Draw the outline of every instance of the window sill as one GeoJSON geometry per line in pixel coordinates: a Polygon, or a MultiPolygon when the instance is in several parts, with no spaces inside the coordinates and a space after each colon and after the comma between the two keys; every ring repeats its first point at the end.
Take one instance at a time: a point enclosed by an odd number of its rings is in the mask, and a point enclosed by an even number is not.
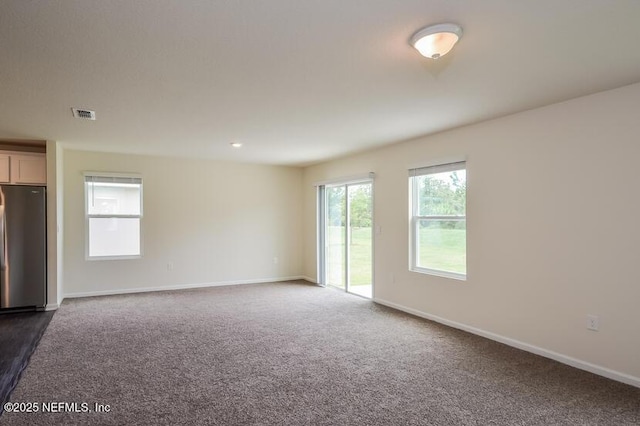
{"type": "Polygon", "coordinates": [[[113,255],[115,256],[98,256],[86,257],[85,260],[90,261],[112,260],[125,260],[138,259],[142,258],[142,255],[126,255],[122,256],[118,255],[113,255]]]}
{"type": "Polygon", "coordinates": [[[409,271],[423,274],[436,276],[440,277],[453,279],[461,281],[467,281],[467,275],[458,273],[445,271],[429,269],[427,268],[414,267],[409,269],[409,271]]]}

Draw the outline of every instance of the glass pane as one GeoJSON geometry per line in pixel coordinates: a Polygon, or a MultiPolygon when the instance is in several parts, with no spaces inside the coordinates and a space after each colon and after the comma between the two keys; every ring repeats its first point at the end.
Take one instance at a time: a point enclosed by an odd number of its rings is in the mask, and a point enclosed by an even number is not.
{"type": "Polygon", "coordinates": [[[136,218],[89,218],[89,257],[110,256],[125,256],[140,255],[140,219],[136,218]]]}
{"type": "Polygon", "coordinates": [[[87,210],[89,214],[112,215],[139,215],[141,211],[141,196],[141,185],[137,184],[120,183],[86,182],[87,188],[87,210]]]}
{"type": "Polygon", "coordinates": [[[433,220],[422,219],[417,221],[416,246],[416,266],[424,268],[457,273],[462,274],[466,274],[466,220],[453,221],[433,220]]]}
{"type": "Polygon", "coordinates": [[[326,209],[327,213],[326,228],[326,242],[327,246],[326,265],[326,274],[327,284],[345,289],[345,253],[346,243],[345,239],[346,205],[346,201],[345,186],[341,187],[330,187],[326,189],[326,209]]]}
{"type": "Polygon", "coordinates": [[[465,216],[466,194],[466,170],[461,170],[418,176],[414,178],[417,185],[418,207],[418,215],[422,216],[435,215],[439,216],[446,215],[465,216]]]}
{"type": "Polygon", "coordinates": [[[355,293],[371,298],[372,278],[372,198],[371,193],[372,185],[368,183],[367,184],[349,185],[348,187],[350,228],[349,229],[350,236],[349,255],[349,291],[355,293]]]}

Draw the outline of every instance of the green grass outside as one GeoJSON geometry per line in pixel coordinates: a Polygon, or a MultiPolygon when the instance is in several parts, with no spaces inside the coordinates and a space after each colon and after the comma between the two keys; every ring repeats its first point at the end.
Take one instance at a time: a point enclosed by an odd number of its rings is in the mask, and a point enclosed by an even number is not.
{"type": "Polygon", "coordinates": [[[350,267],[350,283],[352,286],[365,285],[371,285],[372,283],[372,231],[370,227],[368,228],[352,228],[350,254],[351,258],[350,267]]]}
{"type": "Polygon", "coordinates": [[[418,266],[420,267],[464,274],[466,274],[466,231],[463,229],[443,229],[421,228],[419,238],[419,257],[418,266]]]}
{"type": "MultiPolygon", "coordinates": [[[[351,233],[350,258],[350,284],[353,286],[364,285],[371,285],[372,281],[372,231],[370,227],[367,228],[352,228],[351,233]]],[[[345,253],[344,248],[345,240],[344,227],[340,226],[330,226],[328,234],[328,254],[327,258],[328,266],[328,282],[332,285],[344,288],[344,259],[345,253]]]]}
{"type": "MultiPolygon", "coordinates": [[[[421,228],[419,239],[419,261],[417,266],[462,274],[466,274],[466,231],[462,229],[443,229],[421,228]]],[[[351,236],[350,259],[351,286],[370,285],[372,281],[372,247],[371,243],[372,235],[371,228],[353,228],[351,236]]],[[[328,283],[344,288],[344,226],[330,226],[328,234],[328,283]]]]}

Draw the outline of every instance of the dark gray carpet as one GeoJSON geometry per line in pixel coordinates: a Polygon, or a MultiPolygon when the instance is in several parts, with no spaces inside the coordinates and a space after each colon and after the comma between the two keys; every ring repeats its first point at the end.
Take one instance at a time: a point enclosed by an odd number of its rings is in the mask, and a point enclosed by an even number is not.
{"type": "Polygon", "coordinates": [[[640,389],[621,384],[488,340],[388,309],[356,296],[301,283],[277,283],[67,300],[56,314],[10,400],[17,402],[65,402],[110,404],[110,413],[5,413],[0,420],[5,425],[57,424],[72,425],[209,425],[640,425],[640,389]]]}
{"type": "Polygon", "coordinates": [[[30,357],[35,349],[52,317],[55,312],[25,312],[21,313],[0,313],[0,415],[3,411],[3,405],[9,398],[10,393],[18,382],[20,375],[26,366],[30,357]]]}

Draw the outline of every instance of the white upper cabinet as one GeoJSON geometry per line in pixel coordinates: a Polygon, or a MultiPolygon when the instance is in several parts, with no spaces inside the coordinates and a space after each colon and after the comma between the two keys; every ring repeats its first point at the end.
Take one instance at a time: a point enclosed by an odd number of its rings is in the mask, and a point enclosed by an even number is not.
{"type": "Polygon", "coordinates": [[[11,183],[10,168],[10,156],[5,154],[0,154],[0,183],[11,183]]]}
{"type": "Polygon", "coordinates": [[[29,185],[42,185],[46,184],[46,157],[44,153],[26,153],[0,152],[0,183],[22,184],[29,185]]]}

